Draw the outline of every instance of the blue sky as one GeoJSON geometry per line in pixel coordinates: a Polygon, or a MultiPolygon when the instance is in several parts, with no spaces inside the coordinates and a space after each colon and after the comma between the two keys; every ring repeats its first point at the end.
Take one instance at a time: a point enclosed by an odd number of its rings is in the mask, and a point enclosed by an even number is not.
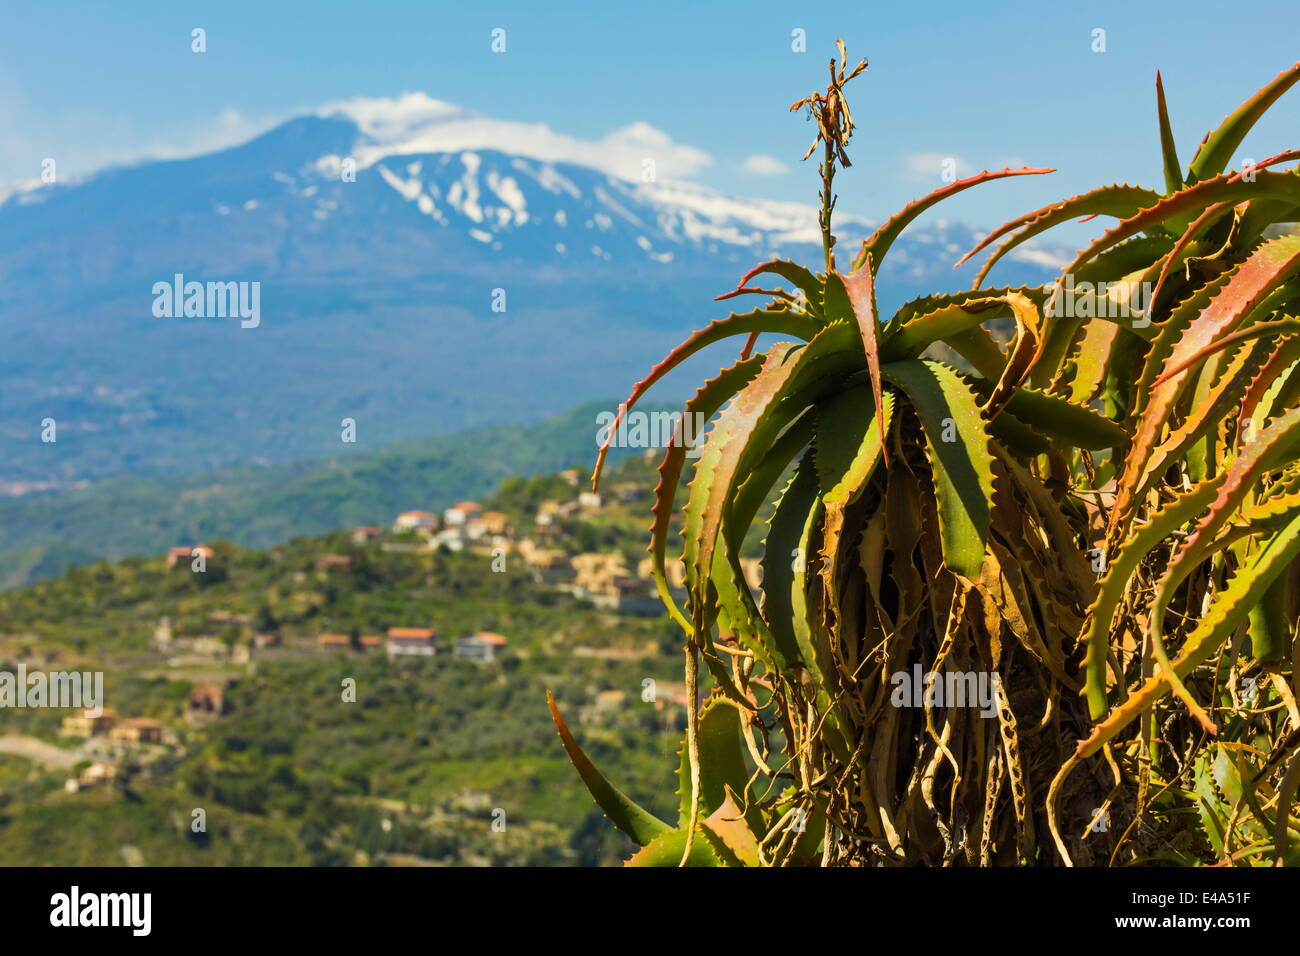
{"type": "MultiPolygon", "coordinates": [[[[1204,132],[1248,95],[1298,58],[1300,5],[1255,5],[1249,14],[1213,2],[963,3],[841,3],[703,2],[327,3],[224,2],[216,4],[164,2],[25,4],[20,15],[11,7],[0,35],[0,182],[38,176],[43,157],[56,157],[61,172],[82,173],[111,161],[203,151],[238,141],[288,115],[354,96],[391,97],[413,89],[495,118],[545,124],[558,133],[596,142],[629,123],[649,123],[697,159],[686,177],[740,195],[814,202],[816,170],[799,162],[813,130],[786,109],[791,101],[822,85],[836,36],[846,39],[851,59],[868,56],[871,71],[850,88],[859,131],[850,154],[855,165],[840,181],[841,209],[877,219],[940,183],[939,159],[954,156],[962,171],[1022,164],[1055,166],[1059,173],[988,185],[949,204],[946,215],[986,226],[1035,205],[1115,179],[1158,184],[1153,80],[1162,69],[1184,164],[1204,132]],[[206,29],[208,51],[198,56],[189,49],[192,28],[206,29]],[[490,32],[505,28],[507,53],[491,53],[490,32]],[[794,29],[805,30],[807,53],[790,49],[794,29]],[[1105,53],[1093,52],[1095,29],[1105,30],[1105,53]]],[[[1256,159],[1300,144],[1300,91],[1283,99],[1241,152],[1256,159]]]]}

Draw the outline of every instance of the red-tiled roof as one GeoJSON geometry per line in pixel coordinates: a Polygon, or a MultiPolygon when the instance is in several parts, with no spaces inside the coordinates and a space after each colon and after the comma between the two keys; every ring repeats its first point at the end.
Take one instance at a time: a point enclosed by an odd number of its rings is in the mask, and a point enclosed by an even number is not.
{"type": "Polygon", "coordinates": [[[199,546],[178,546],[170,548],[168,552],[168,558],[186,558],[191,557],[196,549],[203,557],[211,557],[215,554],[209,546],[199,546]]]}
{"type": "Polygon", "coordinates": [[[390,639],[401,640],[418,640],[427,641],[432,639],[436,634],[436,630],[431,628],[389,627],[387,634],[390,639]]]}

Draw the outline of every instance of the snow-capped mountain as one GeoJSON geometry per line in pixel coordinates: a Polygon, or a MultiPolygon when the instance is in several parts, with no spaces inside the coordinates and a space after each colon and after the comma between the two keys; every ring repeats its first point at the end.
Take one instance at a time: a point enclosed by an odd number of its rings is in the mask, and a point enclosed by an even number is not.
{"type": "MultiPolygon", "coordinates": [[[[524,420],[592,399],[616,397],[676,339],[726,311],[711,301],[754,263],[777,254],[817,262],[819,235],[813,206],[731,197],[669,176],[692,161],[648,127],[632,126],[610,135],[592,162],[583,163],[584,144],[533,126],[489,120],[415,93],[398,100],[354,100],[297,117],[242,145],[204,156],[107,170],[80,182],[12,190],[0,205],[0,442],[7,448],[0,479],[98,478],[124,468],[197,470],[224,463],[337,452],[340,418],[353,417],[366,444],[497,420],[524,420]],[[257,325],[158,309],[155,286],[186,282],[259,284],[260,316],[257,325]],[[62,423],[57,452],[31,443],[45,417],[62,423]]],[[[950,266],[977,238],[976,231],[951,222],[910,230],[896,245],[879,280],[882,308],[933,289],[958,288],[971,274],[950,266]]],[[[1008,261],[1003,279],[1036,282],[1048,277],[1060,254],[1039,248],[1008,261]]],[[[852,250],[873,224],[843,215],[836,220],[843,248],[852,250]]]]}

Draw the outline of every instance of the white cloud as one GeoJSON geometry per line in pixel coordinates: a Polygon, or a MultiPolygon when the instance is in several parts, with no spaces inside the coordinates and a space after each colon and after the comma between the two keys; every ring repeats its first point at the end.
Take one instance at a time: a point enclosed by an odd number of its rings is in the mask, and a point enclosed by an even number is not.
{"type": "Polygon", "coordinates": [[[495,149],[547,162],[572,162],[591,166],[624,179],[641,180],[645,160],[653,159],[656,177],[684,178],[713,163],[712,158],[701,150],[674,141],[667,133],[640,121],[613,130],[597,140],[586,140],[561,133],[542,123],[530,123],[486,117],[419,92],[407,92],[394,99],[359,98],[331,103],[316,112],[321,116],[344,114],[359,125],[366,137],[355,153],[359,166],[368,166],[387,156],[480,149],[495,149]]]}
{"type": "Polygon", "coordinates": [[[933,182],[939,185],[946,181],[945,176],[954,176],[958,178],[964,178],[976,172],[971,164],[958,155],[931,152],[910,154],[904,158],[904,167],[906,178],[913,182],[933,182]]]}
{"type": "Polygon", "coordinates": [[[329,103],[317,110],[277,116],[249,116],[236,109],[224,109],[216,115],[196,116],[165,128],[147,127],[121,115],[82,111],[51,116],[0,86],[0,184],[13,183],[0,192],[12,192],[19,182],[39,177],[43,157],[56,158],[60,182],[87,175],[107,166],[201,155],[243,143],[297,114],[346,115],[359,125],[364,136],[354,154],[360,166],[368,166],[387,156],[431,152],[495,149],[547,162],[570,162],[591,166],[623,179],[642,181],[646,160],[653,160],[656,179],[684,179],[713,163],[712,157],[697,148],[674,141],[667,133],[642,121],[612,129],[598,139],[584,139],[559,132],[544,124],[490,118],[415,91],[393,98],[357,98],[329,103]]]}
{"type": "Polygon", "coordinates": [[[787,165],[774,157],[762,154],[748,156],[744,161],[743,166],[744,171],[753,175],[766,176],[783,174],[790,169],[787,165]]]}

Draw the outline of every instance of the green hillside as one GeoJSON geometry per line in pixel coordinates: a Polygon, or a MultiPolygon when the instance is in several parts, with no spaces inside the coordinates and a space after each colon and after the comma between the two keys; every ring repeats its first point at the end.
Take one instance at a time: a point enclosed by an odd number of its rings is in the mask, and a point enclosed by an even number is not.
{"type": "Polygon", "coordinates": [[[173,479],[122,477],[79,489],[0,500],[0,587],[10,588],[60,574],[64,569],[103,558],[151,554],[176,544],[222,537],[246,547],[262,547],[303,534],[319,534],[345,526],[389,523],[397,512],[411,508],[438,510],[460,499],[481,497],[508,476],[552,472],[571,465],[589,465],[595,456],[596,414],[614,406],[595,402],[536,424],[490,426],[434,438],[408,441],[373,450],[341,443],[339,456],[324,460],[236,468],[173,479]]]}
{"type": "MultiPolygon", "coordinates": [[[[119,720],[154,719],[165,736],[157,744],[119,744],[114,737],[65,737],[60,724],[74,711],[50,708],[6,709],[0,735],[0,864],[120,865],[135,860],[155,865],[311,864],[349,865],[613,863],[627,855],[628,845],[604,820],[568,763],[547,713],[545,691],[551,690],[593,759],[664,817],[675,813],[671,768],[685,717],[678,682],[681,634],[662,614],[640,616],[600,609],[540,577],[513,552],[503,566],[489,553],[450,553],[396,533],[358,544],[346,530],[256,550],[208,538],[214,554],[200,574],[183,561],[170,568],[162,556],[102,562],[0,596],[0,671],[102,670],[106,704],[119,720]],[[380,648],[363,652],[360,635],[384,635],[389,627],[435,628],[433,658],[391,658],[380,648]],[[506,636],[509,645],[490,663],[454,655],[458,638],[484,630],[506,636]],[[195,723],[190,707],[195,688],[223,687],[226,713],[195,723]],[[102,764],[112,764],[113,778],[67,791],[69,781],[102,764]],[[353,646],[326,650],[318,639],[323,632],[346,635],[353,646]],[[207,822],[200,832],[190,825],[199,809],[207,822]],[[658,682],[659,693],[646,700],[646,681],[658,682]]],[[[645,499],[607,501],[548,545],[574,554],[595,541],[605,554],[635,556],[643,546],[645,499]]],[[[542,502],[578,495],[578,488],[554,476],[508,481],[484,503],[523,520],[542,502]]],[[[646,488],[653,470],[640,458],[625,460],[610,477],[616,484],[646,488]]]]}

